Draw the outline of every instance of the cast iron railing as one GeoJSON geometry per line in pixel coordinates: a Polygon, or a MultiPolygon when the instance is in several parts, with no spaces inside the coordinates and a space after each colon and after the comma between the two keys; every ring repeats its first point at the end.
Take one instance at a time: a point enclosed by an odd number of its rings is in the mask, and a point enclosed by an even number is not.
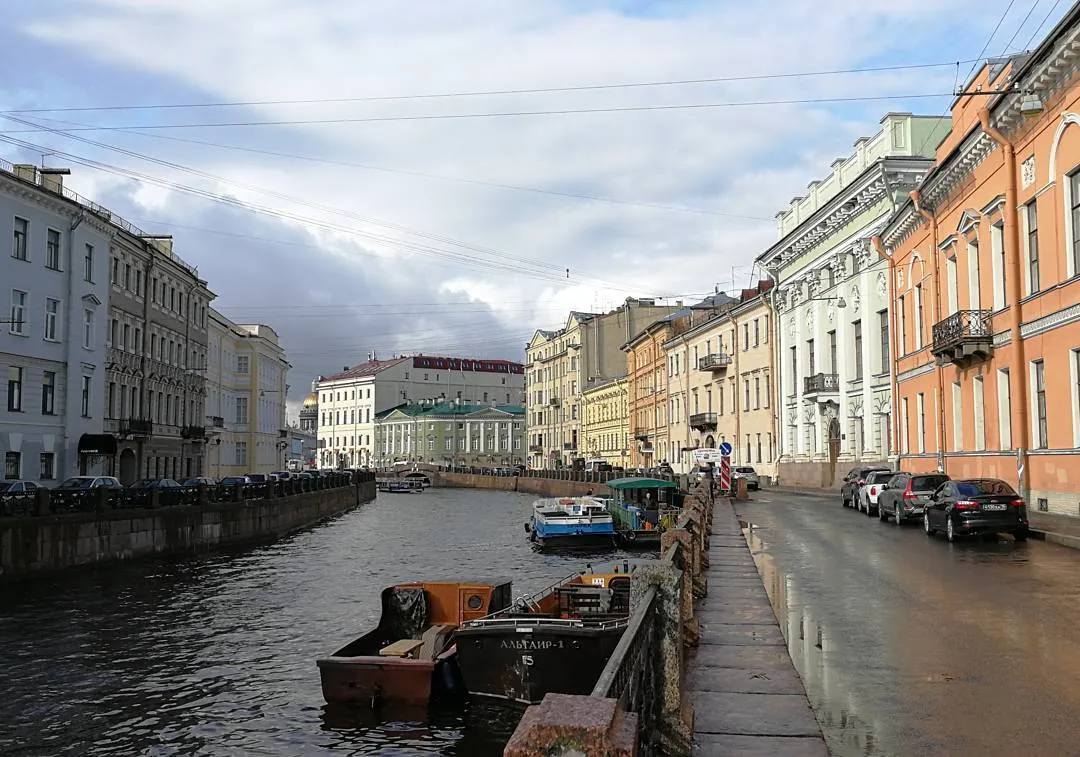
{"type": "Polygon", "coordinates": [[[809,394],[825,392],[839,392],[839,384],[838,375],[834,373],[819,373],[812,376],[808,376],[804,378],[804,394],[809,394]]]}
{"type": "Polygon", "coordinates": [[[717,414],[712,412],[706,412],[704,413],[696,413],[690,416],[689,421],[690,427],[696,429],[710,429],[715,430],[718,423],[717,414]]]}
{"type": "Polygon", "coordinates": [[[698,358],[698,369],[704,371],[712,371],[726,369],[732,362],[732,357],[724,353],[713,353],[698,358]]]}
{"type": "Polygon", "coordinates": [[[932,352],[936,354],[947,351],[962,345],[966,342],[990,342],[993,336],[992,327],[992,310],[960,310],[935,324],[932,330],[932,352]]]}

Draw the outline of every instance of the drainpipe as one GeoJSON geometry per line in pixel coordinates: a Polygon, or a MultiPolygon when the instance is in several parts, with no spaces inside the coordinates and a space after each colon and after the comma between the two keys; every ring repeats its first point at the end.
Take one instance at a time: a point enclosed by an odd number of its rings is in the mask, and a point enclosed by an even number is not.
{"type": "Polygon", "coordinates": [[[1016,213],[1018,208],[1017,165],[1014,144],[990,124],[988,108],[982,108],[978,114],[980,124],[984,132],[1003,150],[1006,175],[1005,211],[1003,215],[1005,256],[1010,268],[1007,278],[1009,289],[1009,321],[1012,351],[1010,357],[1010,383],[1018,388],[1019,402],[1010,399],[1010,404],[1013,409],[1012,433],[1016,442],[1018,466],[1023,465],[1023,473],[1017,476],[1022,495],[1030,500],[1030,472],[1026,464],[1027,450],[1030,445],[1028,377],[1025,368],[1025,346],[1021,337],[1021,309],[1020,302],[1022,295],[1020,280],[1023,273],[1020,258],[1019,232],[1016,213]]]}
{"type": "MultiPolygon", "coordinates": [[[[155,267],[156,260],[155,247],[153,243],[147,240],[142,240],[150,254],[144,277],[142,327],[144,345],[149,340],[150,310],[151,298],[155,293],[151,291],[152,273],[155,267]]],[[[147,399],[147,380],[148,370],[146,349],[139,345],[139,354],[141,374],[139,381],[139,419],[150,419],[154,409],[149,407],[147,399]]],[[[145,443],[141,434],[136,443],[137,452],[136,469],[136,480],[143,477],[149,477],[149,460],[144,458],[145,443]],[[139,471],[145,463],[145,470],[139,471]]],[[[151,441],[153,438],[153,427],[151,426],[151,441]]]]}
{"type": "MultiPolygon", "coordinates": [[[[741,444],[741,425],[742,405],[740,399],[742,393],[740,385],[741,377],[739,371],[739,323],[737,318],[732,312],[731,319],[734,331],[734,337],[732,345],[733,351],[733,360],[732,365],[735,376],[735,408],[735,437],[733,447],[733,452],[737,452],[740,448],[741,444]]],[[[738,459],[737,455],[734,456],[738,459]]]]}
{"type": "MultiPolygon", "coordinates": [[[[917,212],[931,226],[931,237],[933,249],[931,253],[934,282],[934,323],[941,321],[940,305],[941,301],[939,263],[939,230],[936,216],[923,208],[921,204],[921,196],[918,190],[913,190],[909,195],[917,212]]],[[[938,397],[937,402],[937,428],[939,441],[937,454],[939,471],[947,474],[945,451],[946,445],[944,407],[945,403],[944,384],[944,377],[942,368],[938,367],[936,371],[938,397]]],[[[894,310],[893,321],[893,334],[897,334],[896,327],[897,316],[894,310]]],[[[931,345],[934,339],[931,333],[931,345]]]]}
{"type": "MultiPolygon", "coordinates": [[[[896,451],[897,466],[899,470],[899,462],[900,448],[898,434],[898,425],[899,411],[898,378],[896,370],[895,360],[888,360],[890,376],[890,411],[893,421],[890,435],[890,442],[892,449],[896,451]]],[[[888,274],[888,302],[896,302],[895,261],[891,255],[885,251],[881,237],[876,235],[871,238],[871,243],[880,258],[886,262],[888,274]]],[[[936,265],[936,248],[933,253],[936,265]]]]}

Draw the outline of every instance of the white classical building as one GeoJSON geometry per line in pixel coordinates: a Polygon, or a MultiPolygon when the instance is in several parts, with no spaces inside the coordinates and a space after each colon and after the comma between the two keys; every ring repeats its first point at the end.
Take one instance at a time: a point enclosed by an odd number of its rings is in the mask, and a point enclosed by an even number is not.
{"type": "Polygon", "coordinates": [[[381,360],[374,357],[332,376],[319,376],[315,385],[318,413],[318,466],[325,468],[348,467],[370,467],[376,463],[376,414],[405,403],[432,400],[439,403],[454,401],[467,405],[518,405],[524,403],[524,369],[521,364],[505,360],[461,358],[418,355],[381,360]]]}
{"type": "Polygon", "coordinates": [[[8,240],[0,258],[0,368],[4,380],[0,408],[0,453],[4,458],[4,478],[51,483],[79,473],[105,473],[106,462],[115,452],[115,440],[104,436],[103,392],[105,377],[110,245],[113,229],[107,219],[65,192],[62,182],[66,170],[0,163],[0,236],[8,240]]]}
{"type": "Polygon", "coordinates": [[[835,486],[855,461],[882,463],[895,452],[889,448],[892,358],[890,350],[886,266],[871,246],[870,239],[880,232],[896,205],[904,200],[931,167],[934,150],[949,129],[948,119],[890,112],[882,120],[882,129],[872,137],[857,139],[853,155],[834,161],[829,176],[809,184],[806,196],[793,198],[790,208],[778,214],[779,241],[757,259],[777,282],[775,302],[779,320],[775,343],[779,375],[775,385],[780,428],[779,479],[784,485],[835,486]]]}

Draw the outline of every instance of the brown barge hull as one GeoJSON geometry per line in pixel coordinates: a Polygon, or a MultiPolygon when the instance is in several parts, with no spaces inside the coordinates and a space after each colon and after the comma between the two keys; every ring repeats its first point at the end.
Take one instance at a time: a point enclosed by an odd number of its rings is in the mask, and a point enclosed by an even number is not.
{"type": "Polygon", "coordinates": [[[440,662],[408,659],[364,656],[366,657],[332,657],[316,660],[320,671],[322,689],[325,700],[330,703],[388,701],[412,704],[426,704],[431,697],[436,665],[440,662]]]}

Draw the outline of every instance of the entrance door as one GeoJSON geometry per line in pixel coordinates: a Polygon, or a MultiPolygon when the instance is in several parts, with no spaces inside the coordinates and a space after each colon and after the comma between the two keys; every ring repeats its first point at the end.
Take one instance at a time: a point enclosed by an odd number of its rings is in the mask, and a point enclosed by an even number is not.
{"type": "Polygon", "coordinates": [[[119,465],[119,481],[126,486],[136,481],[138,473],[136,457],[134,451],[129,448],[126,448],[121,451],[119,465]]]}
{"type": "Polygon", "coordinates": [[[830,420],[828,427],[828,453],[830,462],[835,462],[839,456],[841,443],[841,434],[839,421],[835,418],[830,420]]]}

